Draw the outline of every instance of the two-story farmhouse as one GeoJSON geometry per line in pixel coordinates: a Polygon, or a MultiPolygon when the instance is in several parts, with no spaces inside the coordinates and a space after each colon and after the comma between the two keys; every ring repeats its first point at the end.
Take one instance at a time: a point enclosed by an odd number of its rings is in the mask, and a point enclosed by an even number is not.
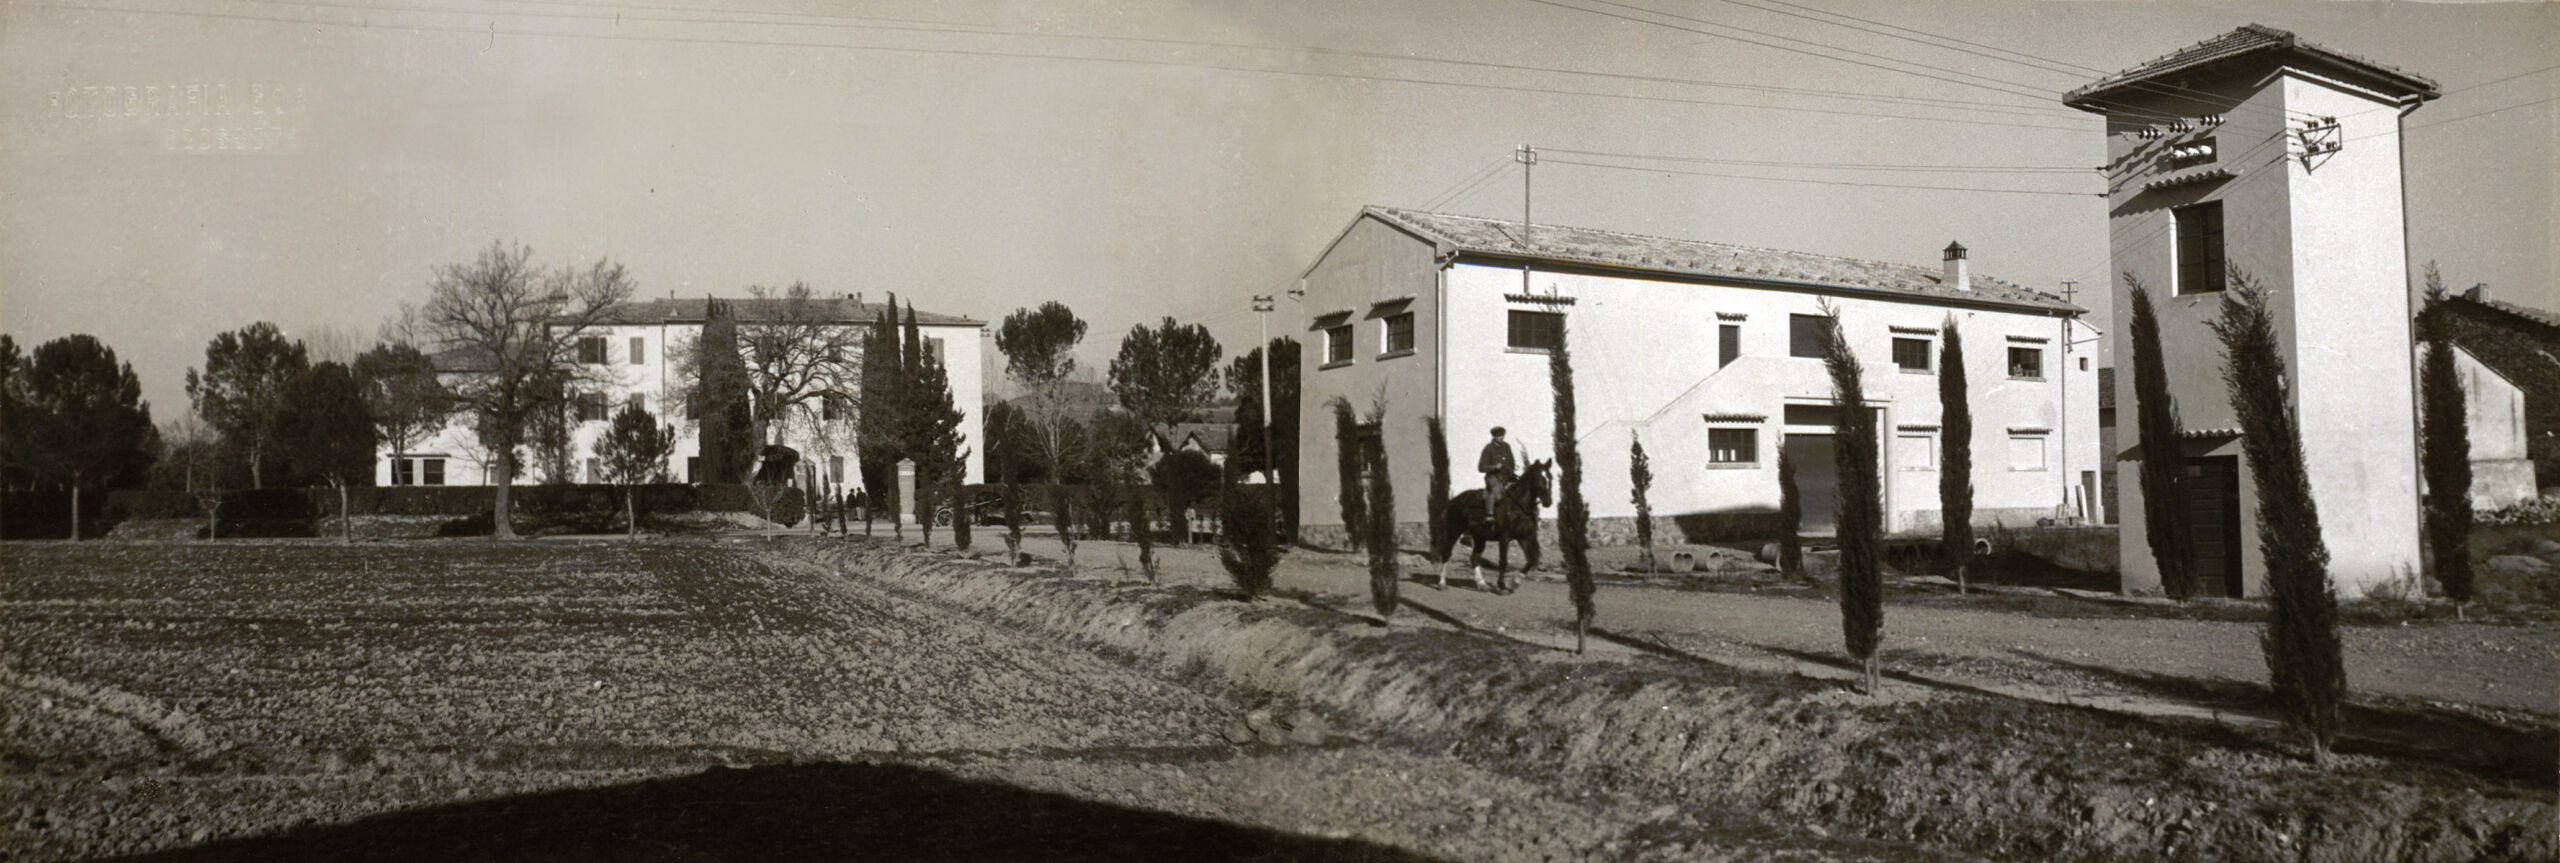
{"type": "Polygon", "coordinates": [[[1331,543],[1341,537],[1335,437],[1325,404],[1340,396],[1364,415],[1383,402],[1384,422],[1358,432],[1386,449],[1398,494],[1396,518],[1409,543],[1426,536],[1424,489],[1430,466],[1424,416],[1445,417],[1455,490],[1479,486],[1474,457],[1499,425],[1527,460],[1553,457],[1549,354],[1559,332],[1568,332],[1577,381],[1579,445],[1596,541],[1622,541],[1633,534],[1629,441],[1641,438],[1655,476],[1649,497],[1657,535],[1693,540],[1774,535],[1779,447],[1799,465],[1807,531],[1824,533],[1831,522],[1833,445],[1840,412],[1819,354],[1825,327],[1839,326],[1866,366],[1867,409],[1878,412],[1889,531],[1934,531],[1939,523],[1939,333],[1950,319],[1964,335],[1973,424],[1975,520],[1981,524],[2093,521],[2098,475],[2093,329],[2062,299],[1970,272],[1964,248],[1951,244],[1941,267],[1932,268],[1560,226],[1372,207],[1364,210],[1303,275],[1308,343],[1301,370],[1309,430],[1301,436],[1300,504],[1308,540],[1331,543]]]}
{"type": "MultiPolygon", "coordinates": [[[[672,298],[629,302],[609,310],[603,324],[584,333],[575,355],[584,377],[566,409],[574,482],[604,482],[596,448],[609,428],[612,414],[626,404],[639,404],[676,429],[678,440],[670,464],[671,480],[696,483],[701,478],[699,428],[684,397],[691,370],[682,365],[704,328],[708,300],[672,298]]],[[[859,380],[840,380],[816,388],[786,410],[775,441],[801,452],[806,476],[832,485],[861,485],[855,409],[859,380]]],[[[495,472],[491,458],[472,433],[472,416],[455,415],[445,428],[395,461],[386,446],[378,484],[485,484],[495,472]]],[[[983,321],[919,310],[916,317],[930,356],[945,366],[969,447],[982,440],[983,321]]],[[[725,299],[743,331],[789,319],[845,328],[851,333],[844,368],[859,369],[859,333],[876,321],[887,306],[863,302],[856,295],[814,298],[787,312],[782,299],[725,299]]],[[[474,373],[469,356],[451,354],[437,358],[441,375],[457,380],[474,373]]],[[[981,459],[968,459],[969,482],[980,482],[981,459]]],[[[542,480],[538,470],[519,472],[520,484],[542,480]]],[[[741,337],[742,349],[751,349],[752,339],[741,337]]]]}
{"type": "MultiPolygon", "coordinates": [[[[2346,596],[2420,567],[2412,296],[2404,246],[2401,119],[2439,91],[2424,78],[2311,44],[2283,31],[2252,24],[2071,91],[2064,103],[2107,118],[2113,270],[2139,278],[2158,304],[2169,389],[2186,431],[2180,459],[2193,483],[2182,508],[2196,533],[2195,566],[2206,591],[2234,596],[2263,594],[2264,566],[2256,531],[2256,494],[2222,373],[2221,349],[2208,324],[2219,318],[2228,267],[2236,266],[2266,284],[2283,345],[2310,478],[2337,586],[2346,596]]],[[[2120,475],[2123,586],[2128,592],[2158,591],[2159,572],[2146,541],[2140,462],[2151,454],[2128,437],[2111,456],[2120,475]]],[[[2140,393],[2126,386],[2117,390],[2126,417],[2138,416],[2140,393]]],[[[2130,336],[2120,335],[2114,356],[2131,367],[2130,336]]],[[[2121,283],[2113,289],[2121,321],[2129,294],[2121,283]]]]}

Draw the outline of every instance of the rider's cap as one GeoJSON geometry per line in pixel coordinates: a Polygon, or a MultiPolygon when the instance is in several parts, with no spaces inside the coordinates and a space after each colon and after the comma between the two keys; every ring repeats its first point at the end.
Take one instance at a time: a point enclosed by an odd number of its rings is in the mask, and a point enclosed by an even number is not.
{"type": "Polygon", "coordinates": [[[1499,425],[1491,428],[1491,436],[1500,437],[1505,434],[1505,429],[1499,425]]]}

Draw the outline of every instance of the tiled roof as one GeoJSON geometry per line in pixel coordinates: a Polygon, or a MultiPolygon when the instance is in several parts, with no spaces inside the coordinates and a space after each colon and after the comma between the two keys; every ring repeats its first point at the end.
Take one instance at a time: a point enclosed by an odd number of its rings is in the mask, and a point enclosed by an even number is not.
{"type": "Polygon", "coordinates": [[[1157,424],[1156,433],[1169,447],[1179,448],[1192,438],[1197,437],[1206,451],[1215,453],[1228,451],[1234,428],[1231,424],[1211,423],[1180,423],[1176,424],[1157,424]]]}
{"type": "Polygon", "coordinates": [[[2547,327],[2560,328],[2560,316],[2548,311],[2543,310],[2494,299],[2483,301],[2460,295],[2451,298],[2473,303],[2509,314],[2547,327]]]}
{"type": "MultiPolygon", "coordinates": [[[[2374,77],[2422,98],[2434,98],[2441,94],[2434,81],[2383,64],[2300,40],[2292,32],[2253,23],[2173,52],[2070,91],[2062,99],[2067,106],[2101,112],[2102,94],[2128,89],[2210,65],[2261,52],[2287,53],[2348,68],[2374,77]]],[[[2157,89],[2175,89],[2164,84],[2157,89]]]]}
{"type": "MultiPolygon", "coordinates": [[[[606,323],[617,324],[698,323],[706,319],[705,298],[669,298],[626,302],[607,311],[606,323]]],[[[868,324],[876,321],[887,306],[883,304],[860,302],[848,297],[813,297],[808,301],[823,321],[868,324]]],[[[789,299],[721,298],[735,313],[741,322],[754,323],[782,319],[789,299]]],[[[919,325],[984,326],[984,322],[964,317],[916,310],[919,325]]],[[[901,306],[897,319],[903,323],[904,311],[901,306]]]]}
{"type": "Polygon", "coordinates": [[[1538,223],[1529,230],[1529,245],[1522,245],[1520,222],[1370,206],[1364,212],[1444,246],[1444,251],[1598,266],[1688,277],[1712,277],[1860,292],[1890,293],[2069,312],[2084,311],[2056,297],[1975,272],[1971,291],[1943,285],[1943,269],[1805,253],[1538,223]]]}

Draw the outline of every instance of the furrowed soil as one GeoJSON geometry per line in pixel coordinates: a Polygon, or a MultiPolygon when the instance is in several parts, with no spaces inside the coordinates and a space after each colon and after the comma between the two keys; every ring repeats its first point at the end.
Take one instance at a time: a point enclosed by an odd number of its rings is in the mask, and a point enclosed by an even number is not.
{"type": "MultiPolygon", "coordinates": [[[[930,580],[890,577],[900,556],[853,559],[843,542],[704,542],[427,542],[11,543],[0,550],[0,860],[64,860],[129,855],[158,860],[1461,859],[1903,860],[1942,856],[1906,839],[1839,835],[1816,821],[1786,827],[1723,800],[1550,758],[1582,744],[1554,735],[1492,740],[1400,731],[1369,707],[1164,662],[1162,651],[1061,634],[955,601],[930,580]]],[[[1587,674],[1575,665],[1460,652],[1446,657],[1462,675],[1571,682],[1587,674]]],[[[1803,713],[1809,728],[1874,724],[1845,706],[1803,713]]],[[[1585,700],[1619,701],[1633,680],[1616,671],[1597,677],[1585,700]]],[[[1736,753],[1794,729],[1772,726],[1726,742],[1736,753]]],[[[1851,800],[1847,784],[1801,788],[1807,799],[1851,800]]],[[[1114,594],[1114,586],[1043,576],[1008,576],[1114,594]]],[[[1167,600],[1203,607],[1219,601],[1196,590],[1167,600]]]]}
{"type": "MultiPolygon", "coordinates": [[[[1395,747],[1453,754],[1558,788],[1592,789],[1751,816],[1765,823],[1998,859],[2125,860],[2548,860],[2560,852],[2555,836],[2552,724],[2546,711],[2389,697],[2349,705],[2349,737],[2335,766],[2313,767],[2282,729],[2220,717],[2215,698],[2256,710],[2249,692],[2177,693],[2179,703],[2206,707],[2167,716],[2044,700],[2049,681],[1993,688],[1947,682],[1943,667],[1900,677],[1876,697],[1849,693],[1816,654],[1795,652],[1792,671],[1689,652],[1650,634],[1602,631],[1588,654],[1571,654],[1572,635],[1522,621],[1563,616],[1560,598],[1540,597],[1547,609],[1439,611],[1455,598],[1411,584],[1393,623],[1369,614],[1367,596],[1296,587],[1254,604],[1197,584],[1135,582],[1111,569],[1114,544],[1088,544],[1085,569],[1015,567],[877,543],[795,540],[780,554],[948,599],[1002,620],[1316,706],[1395,747]]],[[[2132,621],[2120,638],[2163,623],[2156,655],[2180,656],[2176,620],[2132,621]]],[[[1329,575],[1296,563],[1283,583],[1328,583],[1329,575]]],[[[1615,603],[1668,604],[1619,587],[1615,603]]],[[[1519,604],[1529,593],[1486,601],[1519,604]]]]}

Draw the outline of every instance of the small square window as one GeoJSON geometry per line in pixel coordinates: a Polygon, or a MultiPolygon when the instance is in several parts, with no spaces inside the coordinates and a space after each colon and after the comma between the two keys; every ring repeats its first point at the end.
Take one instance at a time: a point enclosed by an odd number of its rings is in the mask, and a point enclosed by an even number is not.
{"type": "Polygon", "coordinates": [[[1931,340],[1926,338],[1895,337],[1892,342],[1893,359],[1898,368],[1905,371],[1920,372],[1928,372],[1932,370],[1930,352],[1931,340]]]}
{"type": "Polygon", "coordinates": [[[1896,435],[1893,455],[1896,466],[1901,470],[1920,471],[1929,471],[1937,468],[1935,435],[1924,432],[1903,432],[1896,435]]]}
{"type": "Polygon", "coordinates": [[[630,396],[628,403],[630,407],[634,410],[645,414],[648,410],[648,406],[647,395],[640,393],[635,393],[630,396]]]}
{"type": "Polygon", "coordinates": [[[1351,363],[1353,353],[1353,326],[1348,323],[1325,328],[1326,342],[1325,365],[1330,366],[1351,363]]]}
{"type": "Polygon", "coordinates": [[[2013,432],[2010,436],[2010,466],[2013,471],[2043,471],[2047,469],[2046,445],[2048,434],[2041,432],[2013,432]]]}
{"type": "Polygon", "coordinates": [[[580,337],[578,348],[580,364],[604,364],[606,360],[606,341],[605,337],[580,337]]]}
{"type": "Polygon", "coordinates": [[[1818,315],[1790,315],[1790,357],[1822,358],[1836,323],[1832,317],[1818,315]]]}
{"type": "Polygon", "coordinates": [[[2008,352],[2008,373],[2010,377],[2026,379],[2042,379],[2044,375],[2042,363],[2042,352],[2041,348],[2017,347],[2009,347],[2008,352]]]}
{"type": "Polygon", "coordinates": [[[396,459],[392,461],[391,478],[391,484],[397,486],[412,485],[416,483],[415,469],[417,460],[409,459],[396,459]]]}
{"type": "Polygon", "coordinates": [[[1415,348],[1415,318],[1413,312],[1404,312],[1385,317],[1383,352],[1387,354],[1411,353],[1415,348]]]}
{"type": "Polygon", "coordinates": [[[1508,311],[1507,322],[1507,347],[1513,350],[1541,352],[1551,352],[1563,342],[1565,317],[1562,313],[1519,310],[1508,311]]]}
{"type": "Polygon", "coordinates": [[[591,393],[580,396],[577,402],[577,417],[580,422],[601,421],[608,419],[605,397],[601,394],[591,393]]]}
{"type": "Polygon", "coordinates": [[[422,459],[423,477],[419,484],[430,486],[440,486],[445,484],[445,460],[440,458],[422,459]]]}
{"type": "Polygon", "coordinates": [[[637,336],[629,338],[629,363],[635,365],[645,364],[646,360],[645,339],[637,336]]]}
{"type": "Polygon", "coordinates": [[[1739,465],[1757,463],[1757,429],[1747,428],[1711,428],[1709,432],[1710,464],[1739,465]]]}
{"type": "Polygon", "coordinates": [[[849,410],[844,397],[831,393],[820,395],[820,412],[822,421],[837,421],[847,418],[849,410]]]}

